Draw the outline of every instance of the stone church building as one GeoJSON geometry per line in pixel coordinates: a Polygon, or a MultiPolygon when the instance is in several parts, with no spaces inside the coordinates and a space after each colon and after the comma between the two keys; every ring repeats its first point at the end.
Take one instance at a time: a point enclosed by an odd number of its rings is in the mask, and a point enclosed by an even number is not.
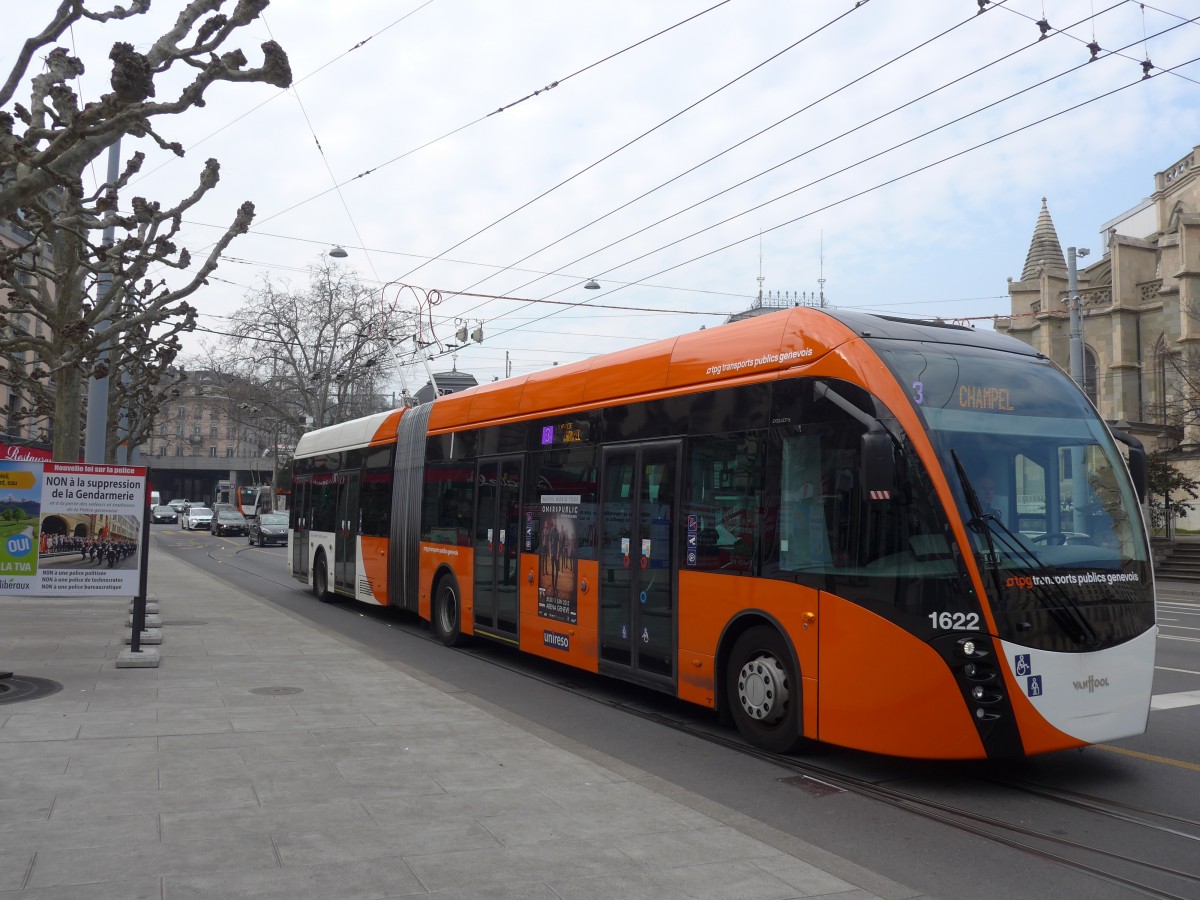
{"type": "MultiPolygon", "coordinates": [[[[1101,245],[1090,248],[1095,261],[1077,270],[1084,350],[1084,389],[1105,419],[1139,436],[1149,452],[1169,451],[1179,467],[1200,479],[1200,315],[1200,146],[1156,175],[1152,196],[1102,226],[1101,245]]],[[[1021,339],[1069,371],[1070,318],[1067,263],[1044,198],[1020,280],[1009,279],[1011,316],[996,319],[996,330],[1021,339]]],[[[1179,528],[1200,529],[1200,506],[1185,520],[1176,523],[1179,528]]]]}

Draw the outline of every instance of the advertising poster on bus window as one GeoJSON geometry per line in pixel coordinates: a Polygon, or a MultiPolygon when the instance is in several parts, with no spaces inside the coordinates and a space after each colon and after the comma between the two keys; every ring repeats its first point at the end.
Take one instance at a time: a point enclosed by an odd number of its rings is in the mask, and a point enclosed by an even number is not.
{"type": "Polygon", "coordinates": [[[539,549],[538,614],[544,618],[571,624],[577,624],[577,598],[581,495],[541,495],[541,531],[539,549]]]}
{"type": "Polygon", "coordinates": [[[102,595],[135,596],[139,590],[139,546],[146,500],[146,471],[145,467],[0,460],[0,594],[40,596],[67,595],[102,595]]]}

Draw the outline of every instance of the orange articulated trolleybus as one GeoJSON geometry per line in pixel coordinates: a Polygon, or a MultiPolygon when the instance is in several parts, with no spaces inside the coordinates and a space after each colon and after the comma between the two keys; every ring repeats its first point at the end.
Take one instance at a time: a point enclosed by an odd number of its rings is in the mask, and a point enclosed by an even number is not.
{"type": "Polygon", "coordinates": [[[1143,733],[1148,718],[1156,634],[1150,549],[1138,499],[1145,491],[1145,453],[1135,438],[1110,430],[1078,387],[1056,365],[1015,339],[966,328],[798,307],[442,397],[431,402],[307,433],[296,448],[289,566],[324,601],[338,595],[413,610],[449,645],[471,637],[505,642],[523,651],[652,687],[730,714],[748,741],[785,752],[805,738],[886,754],[933,758],[1013,758],[1143,733]]]}

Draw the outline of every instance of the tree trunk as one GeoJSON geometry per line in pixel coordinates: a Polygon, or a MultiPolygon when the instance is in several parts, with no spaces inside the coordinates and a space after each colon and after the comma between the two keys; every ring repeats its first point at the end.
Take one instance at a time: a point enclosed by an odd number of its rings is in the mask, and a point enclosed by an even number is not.
{"type": "Polygon", "coordinates": [[[86,388],[82,375],[76,367],[68,367],[60,372],[56,381],[55,406],[55,423],[53,453],[54,460],[61,462],[78,462],[81,456],[80,425],[82,418],[82,393],[86,388]]]}

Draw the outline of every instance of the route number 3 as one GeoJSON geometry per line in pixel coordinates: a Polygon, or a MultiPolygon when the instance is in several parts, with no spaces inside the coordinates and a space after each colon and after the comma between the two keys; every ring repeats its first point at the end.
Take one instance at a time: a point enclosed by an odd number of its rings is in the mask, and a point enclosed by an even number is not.
{"type": "Polygon", "coordinates": [[[928,614],[933,628],[943,630],[977,629],[979,625],[979,613],[968,613],[932,612],[928,614]]]}

